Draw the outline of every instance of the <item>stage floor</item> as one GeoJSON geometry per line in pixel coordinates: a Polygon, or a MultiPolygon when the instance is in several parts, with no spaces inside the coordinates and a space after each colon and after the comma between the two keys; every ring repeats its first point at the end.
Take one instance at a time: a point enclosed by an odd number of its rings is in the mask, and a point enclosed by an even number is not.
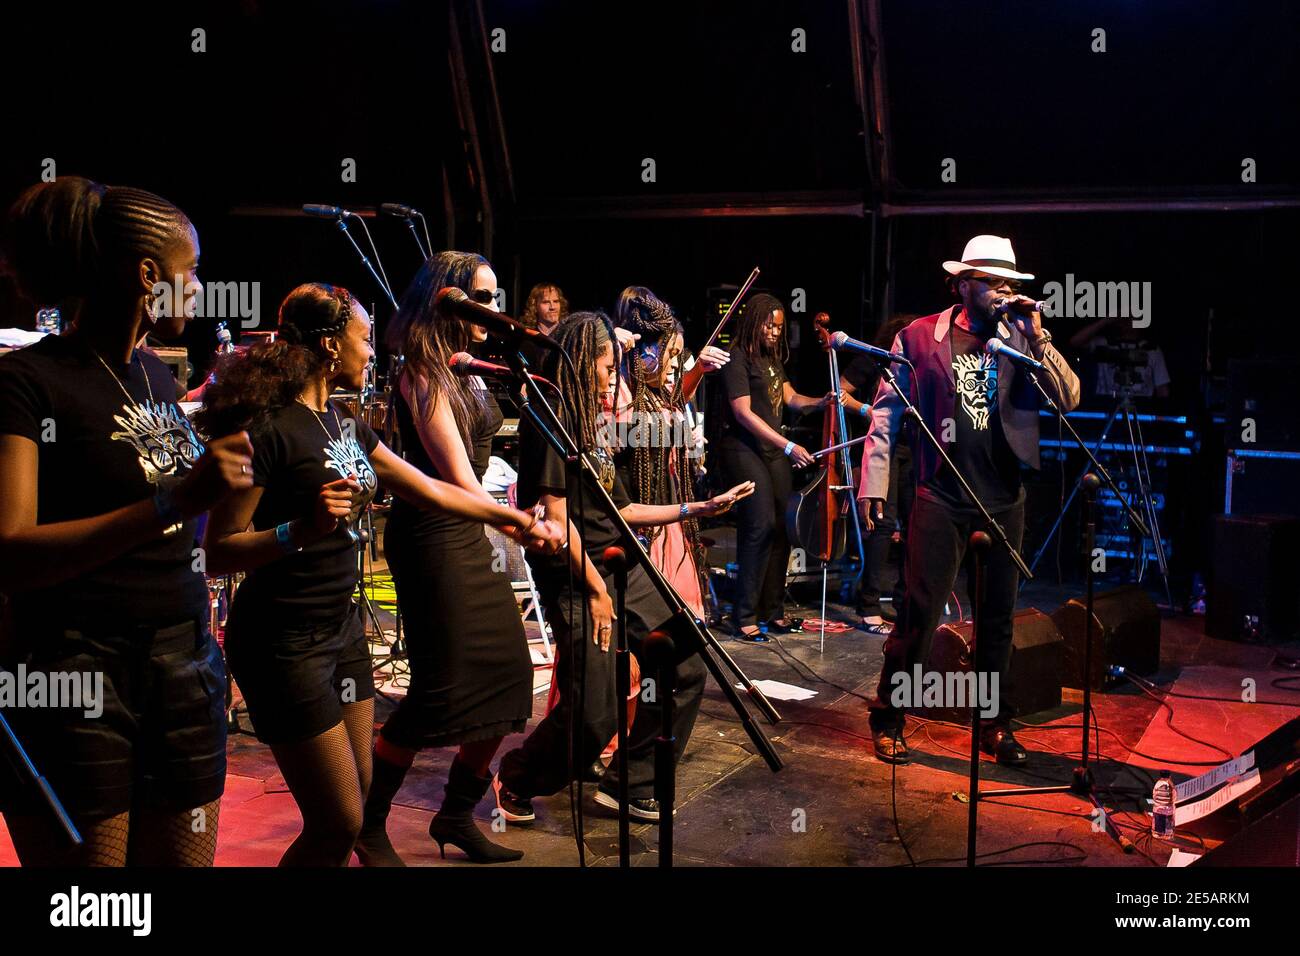
{"type": "MultiPolygon", "coordinates": [[[[677,865],[740,866],[855,866],[962,865],[966,844],[969,731],[964,727],[909,719],[907,731],[914,761],[896,769],[873,759],[863,699],[873,693],[883,641],[857,630],[827,634],[824,653],[812,629],[760,647],[726,640],[726,647],[753,680],[769,678],[817,691],[809,700],[776,702],[783,723],[765,728],[787,766],[774,775],[756,754],[718,689],[710,684],[698,724],[679,771],[675,841],[677,865]]],[[[1129,855],[1092,826],[1091,806],[1071,795],[1054,795],[980,803],[978,839],[981,862],[1024,865],[1135,866],[1166,865],[1169,847],[1145,837],[1145,801],[1109,801],[1115,819],[1140,848],[1129,855]]],[[[246,734],[231,736],[228,784],[221,812],[218,866],[272,866],[299,830],[299,816],[268,749],[246,734]]],[[[1096,770],[1100,785],[1151,787],[1159,758],[1206,762],[1204,766],[1173,767],[1178,780],[1225,760],[1221,753],[1176,735],[1156,701],[1129,687],[1095,696],[1103,753],[1096,770]],[[1136,757],[1128,747],[1157,758],[1136,757]]],[[[1269,687],[1269,681],[1292,673],[1270,666],[1279,648],[1217,641],[1206,636],[1200,616],[1164,619],[1159,684],[1198,694],[1240,697],[1243,677],[1255,677],[1261,700],[1298,699],[1300,695],[1269,687]]],[[[982,760],[981,777],[991,785],[1032,786],[1069,782],[1079,742],[1080,697],[1069,690],[1061,709],[1032,716],[1018,735],[1031,754],[1027,768],[1013,771],[982,760]]],[[[437,806],[452,750],[420,753],[389,820],[392,841],[410,865],[471,865],[453,848],[443,862],[425,830],[437,806]]],[[[1172,699],[1174,727],[1235,755],[1297,713],[1294,707],[1172,699]]],[[[578,860],[568,795],[536,800],[537,822],[529,827],[512,826],[496,840],[525,851],[521,866],[574,866],[578,860]]],[[[617,818],[592,802],[592,785],[585,785],[582,799],[588,864],[609,866],[617,863],[617,818]]],[[[649,825],[632,826],[635,865],[655,865],[657,830],[649,825]]],[[[1074,592],[1035,584],[1021,603],[1050,613],[1074,592]]],[[[15,865],[16,857],[0,823],[0,865],[15,865]]],[[[852,621],[851,608],[832,606],[829,618],[852,621]]],[[[489,795],[477,810],[485,824],[492,808],[489,795]]],[[[376,718],[381,722],[392,705],[381,699],[376,718]]],[[[535,717],[545,705],[544,692],[534,697],[535,717]]],[[[1183,846],[1200,853],[1196,837],[1183,846]]]]}

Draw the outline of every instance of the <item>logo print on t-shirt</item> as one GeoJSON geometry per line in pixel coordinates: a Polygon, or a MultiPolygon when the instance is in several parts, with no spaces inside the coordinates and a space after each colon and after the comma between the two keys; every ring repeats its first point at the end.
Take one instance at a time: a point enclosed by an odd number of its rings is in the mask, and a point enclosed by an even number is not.
{"type": "Polygon", "coordinates": [[[111,439],[129,442],[135,448],[140,465],[149,483],[157,483],[163,478],[177,475],[190,470],[204,452],[204,446],[183,414],[175,404],[156,403],[147,400],[134,405],[123,405],[121,414],[112,416],[123,430],[111,433],[111,439]]]}
{"type": "Polygon", "coordinates": [[[354,510],[353,520],[371,499],[377,487],[377,476],[365,452],[353,434],[346,432],[338,438],[333,438],[323,449],[326,468],[335,470],[343,477],[354,475],[361,487],[360,497],[354,510]]]}
{"type": "Polygon", "coordinates": [[[996,410],[998,397],[998,372],[994,356],[984,353],[954,356],[953,366],[958,394],[960,398],[962,407],[970,419],[976,431],[988,430],[990,413],[996,410]]]}
{"type": "Polygon", "coordinates": [[[780,415],[783,401],[783,383],[775,363],[768,363],[766,370],[768,399],[773,415],[780,415]]]}

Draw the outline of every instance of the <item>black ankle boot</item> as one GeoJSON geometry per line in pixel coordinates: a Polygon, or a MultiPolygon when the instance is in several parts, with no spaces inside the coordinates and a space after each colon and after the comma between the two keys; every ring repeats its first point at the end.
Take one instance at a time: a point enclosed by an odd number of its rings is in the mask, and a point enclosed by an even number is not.
{"type": "Polygon", "coordinates": [[[398,765],[382,759],[376,753],[372,761],[373,774],[363,813],[363,824],[354,849],[363,866],[378,867],[404,867],[405,864],[392,845],[386,832],[386,821],[390,811],[392,802],[402,783],[409,767],[398,765]]]}
{"type": "Polygon", "coordinates": [[[430,823],[429,835],[438,843],[441,855],[445,860],[445,845],[449,843],[465,852],[471,862],[480,863],[508,862],[522,859],[524,852],[499,846],[490,841],[477,826],[473,818],[473,809],[481,800],[491,782],[492,777],[479,777],[459,761],[454,760],[450,768],[443,804],[430,823]]]}

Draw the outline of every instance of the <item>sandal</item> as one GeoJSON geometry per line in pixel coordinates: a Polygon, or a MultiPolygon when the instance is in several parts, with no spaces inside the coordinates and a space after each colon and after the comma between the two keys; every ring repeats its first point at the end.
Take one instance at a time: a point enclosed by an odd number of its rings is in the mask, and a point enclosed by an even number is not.
{"type": "Polygon", "coordinates": [[[752,644],[757,644],[766,643],[770,640],[760,627],[751,632],[737,626],[731,625],[730,632],[732,638],[739,641],[752,644]]]}
{"type": "Polygon", "coordinates": [[[892,633],[893,628],[888,622],[869,622],[861,620],[858,627],[869,635],[887,637],[892,633]]]}
{"type": "Polygon", "coordinates": [[[772,621],[768,623],[768,627],[769,631],[780,634],[785,634],[804,633],[804,620],[800,618],[787,618],[784,624],[778,621],[772,621]]]}

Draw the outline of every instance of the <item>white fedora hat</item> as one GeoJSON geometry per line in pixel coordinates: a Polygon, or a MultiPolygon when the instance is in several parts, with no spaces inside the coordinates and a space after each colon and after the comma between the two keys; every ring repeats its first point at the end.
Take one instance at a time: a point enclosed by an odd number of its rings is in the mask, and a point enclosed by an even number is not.
{"type": "Polygon", "coordinates": [[[1017,271],[1015,255],[1009,239],[991,235],[978,235],[969,240],[964,249],[962,261],[944,261],[943,266],[948,273],[955,275],[971,271],[976,271],[994,276],[1023,281],[1034,280],[1034,275],[1017,271]]]}

